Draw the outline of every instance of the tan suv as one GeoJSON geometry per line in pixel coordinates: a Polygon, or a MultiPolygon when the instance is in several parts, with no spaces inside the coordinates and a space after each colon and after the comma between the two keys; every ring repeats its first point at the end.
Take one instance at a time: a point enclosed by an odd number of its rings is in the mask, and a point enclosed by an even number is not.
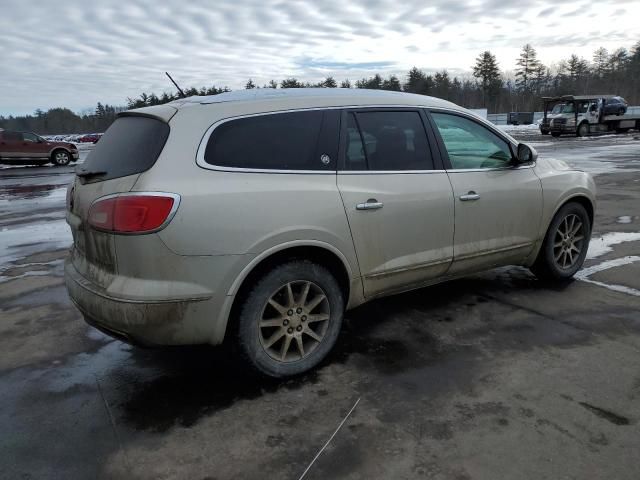
{"type": "Polygon", "coordinates": [[[90,324],[129,342],[154,345],[235,342],[248,362],[263,373],[277,377],[293,375],[314,367],[329,353],[338,336],[344,311],[373,299],[504,265],[525,265],[542,278],[561,280],[571,278],[581,266],[587,252],[595,206],[593,178],[560,162],[535,158],[537,153],[466,110],[448,102],[429,97],[392,92],[342,89],[263,90],[199,97],[122,113],[79,169],[69,190],[67,219],[75,242],[65,270],[69,294],[90,324]]]}
{"type": "Polygon", "coordinates": [[[71,162],[78,160],[79,154],[77,147],[73,143],[50,141],[30,132],[20,132],[0,129],[0,163],[15,165],[43,165],[51,162],[56,165],[61,166],[67,165],[71,162]]]}

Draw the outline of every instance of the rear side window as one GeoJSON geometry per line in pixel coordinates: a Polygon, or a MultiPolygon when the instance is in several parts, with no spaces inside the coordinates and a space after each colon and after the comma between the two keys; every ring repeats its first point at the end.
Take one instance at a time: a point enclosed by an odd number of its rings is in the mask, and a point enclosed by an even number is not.
{"type": "Polygon", "coordinates": [[[204,155],[205,163],[221,167],[279,170],[334,170],[337,153],[338,123],[339,113],[335,111],[308,111],[262,115],[231,120],[221,124],[214,129],[208,141],[204,155]]]}
{"type": "Polygon", "coordinates": [[[125,116],[117,119],[107,130],[80,169],[80,175],[84,172],[93,173],[85,179],[90,182],[102,181],[141,173],[152,167],[161,153],[169,134],[170,128],[168,124],[159,120],[147,117],[135,116],[125,116]]]}
{"type": "Polygon", "coordinates": [[[345,157],[347,170],[402,171],[411,170],[428,170],[433,169],[433,161],[428,144],[426,133],[419,112],[415,111],[376,111],[374,112],[365,112],[349,113],[347,120],[346,131],[347,139],[345,157]]]}
{"type": "Polygon", "coordinates": [[[7,131],[3,131],[2,136],[3,140],[9,142],[19,142],[23,140],[23,134],[19,132],[7,131]]]}

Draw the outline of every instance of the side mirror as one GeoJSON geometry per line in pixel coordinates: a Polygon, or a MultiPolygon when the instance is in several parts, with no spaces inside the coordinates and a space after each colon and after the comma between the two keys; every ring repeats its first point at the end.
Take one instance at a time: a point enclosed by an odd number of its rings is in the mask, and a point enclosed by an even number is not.
{"type": "Polygon", "coordinates": [[[517,160],[518,164],[526,164],[534,162],[537,160],[537,152],[533,148],[528,145],[524,143],[519,143],[517,150],[517,160]]]}

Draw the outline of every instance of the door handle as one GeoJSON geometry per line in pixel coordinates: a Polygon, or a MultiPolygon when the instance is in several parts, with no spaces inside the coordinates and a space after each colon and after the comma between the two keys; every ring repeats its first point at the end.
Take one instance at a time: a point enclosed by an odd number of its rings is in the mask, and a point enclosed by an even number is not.
{"type": "Polygon", "coordinates": [[[462,195],[458,198],[462,201],[474,201],[479,199],[480,197],[481,196],[474,191],[469,191],[466,195],[462,195]]]}
{"type": "Polygon", "coordinates": [[[380,209],[383,207],[383,203],[379,202],[375,199],[369,199],[364,203],[360,203],[356,205],[356,209],[359,210],[373,210],[380,209]]]}

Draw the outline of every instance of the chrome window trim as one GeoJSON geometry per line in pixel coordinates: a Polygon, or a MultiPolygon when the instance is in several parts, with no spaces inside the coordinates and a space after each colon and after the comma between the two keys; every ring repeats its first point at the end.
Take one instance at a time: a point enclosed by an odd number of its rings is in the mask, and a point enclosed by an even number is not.
{"type": "Polygon", "coordinates": [[[441,174],[448,172],[445,170],[377,170],[373,171],[367,170],[339,170],[337,175],[383,175],[406,174],[441,174]]]}
{"type": "Polygon", "coordinates": [[[88,215],[87,218],[87,225],[91,228],[97,231],[109,233],[116,235],[123,235],[127,236],[144,235],[158,232],[165,228],[170,223],[177,211],[181,200],[181,196],[175,193],[154,191],[132,191],[128,192],[121,192],[110,194],[94,199],[91,203],[88,211],[89,213],[94,204],[100,201],[123,196],[153,196],[170,197],[174,199],[172,207],[167,217],[163,223],[155,229],[142,232],[116,232],[98,229],[92,226],[88,222],[88,215]]]}
{"type": "MultiPolygon", "coordinates": [[[[423,105],[348,105],[302,108],[269,111],[226,117],[219,120],[210,125],[205,132],[202,137],[196,153],[196,164],[201,168],[209,170],[236,173],[256,173],[279,174],[294,174],[327,175],[345,174],[346,170],[338,170],[337,167],[331,170],[304,170],[270,169],[247,168],[233,167],[227,167],[206,163],[204,156],[206,147],[213,132],[217,127],[227,122],[234,120],[259,116],[310,111],[367,109],[375,108],[392,109],[427,109],[430,107],[423,105]]],[[[423,173],[434,172],[434,170],[405,171],[393,170],[386,171],[349,171],[354,174],[360,172],[370,174],[372,173],[377,174],[387,173],[392,174],[403,173],[423,173]]]]}

